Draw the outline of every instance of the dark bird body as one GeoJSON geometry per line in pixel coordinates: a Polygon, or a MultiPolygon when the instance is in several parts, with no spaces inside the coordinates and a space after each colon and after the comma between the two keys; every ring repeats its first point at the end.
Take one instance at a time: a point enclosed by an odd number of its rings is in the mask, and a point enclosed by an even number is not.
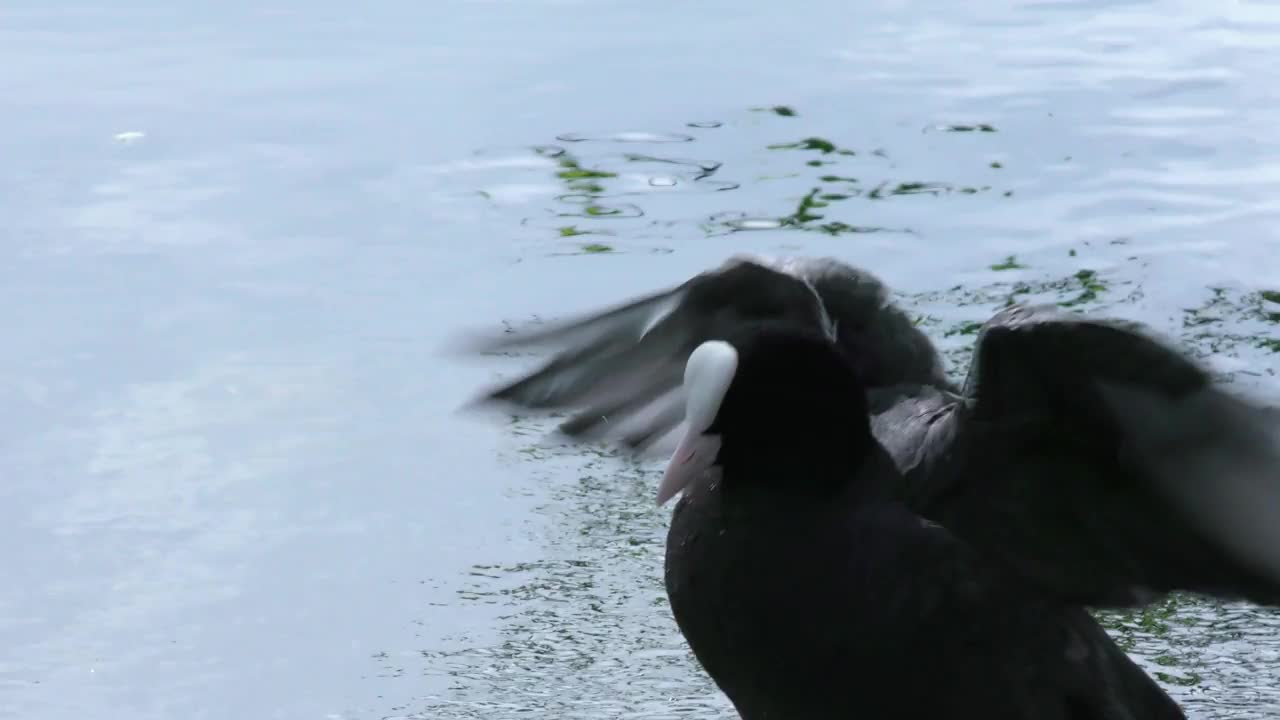
{"type": "MultiPolygon", "coordinates": [[[[674,511],[667,542],[665,581],[674,616],[702,665],[734,703],[744,719],[973,717],[1001,719],[1182,718],[1181,710],[1116,645],[1085,609],[1056,595],[907,507],[908,482],[874,435],[857,387],[841,387],[840,376],[804,359],[805,352],[826,352],[821,340],[778,334],[744,352],[743,369],[751,370],[747,352],[777,352],[776,365],[734,383],[773,382],[771,387],[730,387],[715,432],[723,439],[714,469],[695,478],[674,511]]],[[[946,500],[923,502],[923,506],[946,508],[946,500]]]]}
{"type": "Polygon", "coordinates": [[[846,497],[780,500],[775,493],[756,491],[730,500],[704,479],[676,507],[667,545],[665,582],[674,617],[700,662],[746,720],[822,718],[984,718],[1018,720],[1182,718],[1181,710],[1113,641],[1083,607],[1053,599],[972,550],[941,527],[923,522],[898,503],[880,501],[864,504],[846,497]]]}
{"type": "Polygon", "coordinates": [[[1218,389],[1199,366],[1132,324],[1025,306],[1007,307],[985,324],[963,387],[946,379],[937,352],[870,274],[830,260],[745,261],[738,259],[667,291],[527,337],[489,344],[494,346],[555,341],[563,347],[546,366],[490,393],[488,398],[528,408],[581,409],[562,428],[574,438],[612,437],[642,449],[686,419],[687,430],[659,490],[660,500],[681,489],[668,537],[664,576],[674,616],[699,661],[746,720],[985,718],[1016,720],[1159,720],[1184,717],[1174,702],[1114,643],[1087,610],[1096,607],[1139,607],[1178,590],[1276,605],[1280,597],[1280,464],[1275,414],[1218,389]],[[713,339],[733,348],[726,389],[703,393],[691,354],[713,339]]]}

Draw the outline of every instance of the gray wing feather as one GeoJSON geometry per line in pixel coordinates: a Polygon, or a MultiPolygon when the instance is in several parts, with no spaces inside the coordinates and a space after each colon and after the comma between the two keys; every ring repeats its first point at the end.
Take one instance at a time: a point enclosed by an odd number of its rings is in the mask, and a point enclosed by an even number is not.
{"type": "Polygon", "coordinates": [[[1178,589],[1265,602],[1280,601],[1280,530],[1267,520],[1280,497],[1280,457],[1277,453],[1275,415],[1234,398],[1213,383],[1208,372],[1169,343],[1133,323],[1088,318],[1049,307],[1016,306],[999,312],[983,328],[965,386],[967,397],[940,422],[949,426],[941,446],[928,448],[927,455],[942,460],[909,475],[908,482],[925,501],[921,510],[970,542],[1009,563],[1023,575],[1067,599],[1085,604],[1118,606],[1142,604],[1178,589]],[[1242,507],[1252,504],[1267,508],[1245,515],[1242,507]]]}
{"type": "Polygon", "coordinates": [[[1179,397],[1151,391],[1139,385],[1100,383],[1101,397],[1126,430],[1129,454],[1139,461],[1162,491],[1172,496],[1200,531],[1214,535],[1249,568],[1268,577],[1280,578],[1280,411],[1259,406],[1216,387],[1207,387],[1179,397]]]}
{"type": "Polygon", "coordinates": [[[645,449],[683,421],[682,375],[685,362],[697,345],[745,324],[774,320],[826,331],[857,360],[868,384],[878,386],[913,381],[946,385],[941,360],[932,344],[892,302],[884,285],[869,273],[828,258],[769,258],[737,254],[715,269],[703,272],[678,286],[527,333],[510,333],[471,343],[472,350],[488,352],[518,348],[548,347],[555,354],[540,367],[486,392],[477,403],[498,403],[529,410],[574,412],[559,430],[575,439],[614,439],[633,449],[645,449]]]}
{"type": "Polygon", "coordinates": [[[684,407],[681,385],[685,361],[696,346],[742,324],[767,320],[791,321],[801,326],[829,328],[829,320],[814,289],[805,279],[744,256],[736,256],[715,270],[701,273],[680,285],[604,310],[524,334],[507,334],[471,344],[472,349],[489,352],[520,347],[552,347],[554,356],[539,368],[485,393],[478,403],[500,403],[525,409],[575,411],[560,427],[561,432],[575,439],[611,438],[633,449],[645,449],[683,421],[684,407]]]}

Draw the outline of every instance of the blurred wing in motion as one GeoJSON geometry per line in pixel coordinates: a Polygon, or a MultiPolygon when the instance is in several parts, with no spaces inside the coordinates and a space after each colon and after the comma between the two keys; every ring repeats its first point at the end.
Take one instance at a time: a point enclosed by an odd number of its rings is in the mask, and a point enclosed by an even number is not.
{"type": "Polygon", "coordinates": [[[888,385],[911,380],[946,383],[936,350],[905,313],[891,303],[883,283],[868,273],[830,259],[783,258],[775,260],[740,255],[677,286],[526,334],[507,334],[474,342],[471,349],[484,352],[545,346],[555,349],[552,358],[539,368],[483,394],[478,404],[498,403],[529,410],[573,412],[560,431],[576,439],[616,439],[632,449],[644,449],[680,424],[685,408],[680,385],[686,360],[696,346],[742,325],[765,321],[789,323],[826,332],[861,359],[869,385],[888,385]]]}
{"type": "Polygon", "coordinates": [[[1131,323],[1090,318],[1049,307],[1014,306],[997,313],[983,328],[965,388],[966,398],[935,425],[937,442],[907,475],[914,491],[924,488],[917,509],[1065,600],[1096,606],[1142,605],[1176,589],[1262,602],[1280,602],[1280,456],[1275,412],[1259,409],[1215,386],[1206,371],[1180,352],[1131,323]]]}
{"type": "Polygon", "coordinates": [[[1207,387],[1176,398],[1132,385],[1101,384],[1101,397],[1126,431],[1130,455],[1144,466],[1161,489],[1172,496],[1200,531],[1215,534],[1224,546],[1256,572],[1280,579],[1280,410],[1258,406],[1216,387],[1207,387]]]}

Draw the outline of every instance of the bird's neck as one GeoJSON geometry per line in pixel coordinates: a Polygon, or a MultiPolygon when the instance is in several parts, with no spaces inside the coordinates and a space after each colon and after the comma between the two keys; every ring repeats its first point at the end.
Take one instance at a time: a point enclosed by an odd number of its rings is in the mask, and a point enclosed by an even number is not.
{"type": "Polygon", "coordinates": [[[777,494],[811,498],[822,501],[838,496],[847,496],[850,492],[871,497],[885,495],[884,478],[893,474],[892,461],[882,447],[866,434],[851,434],[823,436],[809,435],[803,442],[785,435],[742,439],[737,442],[725,438],[718,459],[726,492],[735,492],[737,488],[752,487],[767,494],[777,494]]]}

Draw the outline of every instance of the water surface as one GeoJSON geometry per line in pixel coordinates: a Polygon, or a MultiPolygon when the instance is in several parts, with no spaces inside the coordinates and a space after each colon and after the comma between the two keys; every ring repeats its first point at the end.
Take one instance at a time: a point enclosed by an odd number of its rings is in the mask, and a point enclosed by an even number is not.
{"type": "MultiPolygon", "coordinates": [[[[521,419],[493,425],[454,415],[473,390],[536,359],[450,360],[439,350],[459,329],[557,316],[679,281],[736,251],[830,253],[875,270],[901,293],[961,371],[976,324],[1011,299],[1043,299],[1145,321],[1183,341],[1229,379],[1277,398],[1279,266],[1277,70],[1280,6],[1263,2],[938,2],[781,3],[534,0],[164,3],[15,0],[0,12],[0,325],[8,339],[0,363],[0,561],[9,573],[0,597],[0,715],[43,718],[729,718],[733,712],[691,660],[665,605],[660,558],[668,512],[651,507],[656,468],[544,442],[545,425],[521,419]]],[[[1196,718],[1263,718],[1279,707],[1277,615],[1242,606],[1182,601],[1108,623],[1196,718]]]]}

